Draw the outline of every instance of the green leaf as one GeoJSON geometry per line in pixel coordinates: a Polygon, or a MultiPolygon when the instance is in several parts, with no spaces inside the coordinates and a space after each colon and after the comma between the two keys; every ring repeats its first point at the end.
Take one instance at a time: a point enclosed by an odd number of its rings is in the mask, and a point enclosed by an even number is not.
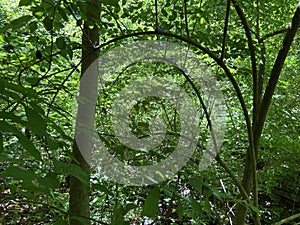
{"type": "Polygon", "coordinates": [[[87,185],[89,185],[89,177],[82,169],[82,168],[75,164],[68,164],[60,161],[56,161],[56,159],[53,163],[54,165],[54,169],[56,173],[63,173],[68,174],[73,176],[79,180],[83,183],[87,185]]]}
{"type": "Polygon", "coordinates": [[[53,139],[52,139],[50,135],[48,135],[46,136],[46,140],[47,146],[48,146],[50,150],[55,150],[59,148],[60,147],[58,141],[53,139]]]}
{"type": "Polygon", "coordinates": [[[38,28],[37,23],[37,21],[34,21],[30,23],[29,26],[28,26],[31,33],[35,32],[38,28]]]}
{"type": "Polygon", "coordinates": [[[160,195],[160,192],[158,188],[151,190],[145,202],[143,207],[142,214],[143,216],[154,217],[158,214],[158,203],[160,195]]]}
{"type": "Polygon", "coordinates": [[[52,10],[51,9],[54,5],[54,4],[53,0],[44,0],[42,1],[40,6],[46,11],[52,10]]]}
{"type": "Polygon", "coordinates": [[[111,225],[123,225],[124,220],[124,216],[126,213],[122,205],[118,205],[114,207],[113,212],[114,212],[113,215],[111,225]]]}
{"type": "Polygon", "coordinates": [[[254,212],[258,213],[260,216],[261,212],[258,208],[253,205],[246,202],[246,206],[248,207],[254,212]]]}
{"type": "Polygon", "coordinates": [[[4,171],[4,175],[7,177],[11,177],[15,179],[16,180],[31,181],[35,179],[36,179],[36,175],[33,171],[27,170],[23,168],[15,166],[10,166],[4,171]]]}
{"type": "Polygon", "coordinates": [[[100,2],[106,5],[109,5],[117,7],[119,6],[118,2],[120,1],[118,0],[100,0],[100,2]]]}
{"type": "Polygon", "coordinates": [[[33,156],[38,160],[41,160],[41,157],[39,151],[35,148],[34,144],[23,135],[21,131],[18,130],[15,126],[11,125],[5,121],[0,121],[0,131],[6,133],[11,133],[15,134],[18,139],[19,143],[23,146],[26,151],[33,156]]]}
{"type": "Polygon", "coordinates": [[[249,203],[245,200],[237,199],[234,200],[238,203],[239,203],[243,205],[249,209],[250,209],[254,212],[259,213],[257,214],[261,214],[261,211],[253,205],[249,203]]]}
{"type": "Polygon", "coordinates": [[[25,107],[25,110],[28,121],[28,128],[38,135],[44,136],[47,134],[46,131],[46,124],[42,116],[37,112],[33,109],[29,107],[25,107]]]}
{"type": "Polygon", "coordinates": [[[44,186],[48,187],[52,189],[54,189],[59,188],[60,184],[60,183],[55,173],[51,172],[49,172],[45,177],[40,180],[44,182],[42,182],[44,186]]]}
{"type": "Polygon", "coordinates": [[[26,16],[23,16],[11,22],[11,27],[15,30],[16,30],[27,24],[33,17],[28,15],[24,15],[26,16]]]}
{"type": "Polygon", "coordinates": [[[197,191],[200,193],[204,192],[203,191],[203,186],[202,182],[198,179],[192,179],[194,180],[190,180],[189,182],[192,187],[197,191]]]}
{"type": "Polygon", "coordinates": [[[134,209],[138,207],[137,205],[133,203],[130,203],[126,205],[124,210],[125,210],[126,213],[132,209],[134,209]]]}
{"type": "Polygon", "coordinates": [[[47,31],[48,31],[52,30],[53,26],[52,28],[53,24],[52,26],[52,20],[47,16],[46,16],[43,21],[42,21],[44,26],[47,31]]]}
{"type": "Polygon", "coordinates": [[[194,212],[198,215],[202,217],[203,216],[203,212],[202,212],[203,210],[201,204],[199,202],[192,198],[190,198],[191,206],[194,212]]]}
{"type": "Polygon", "coordinates": [[[178,219],[181,220],[182,219],[184,214],[184,210],[182,205],[179,201],[178,204],[177,209],[178,219]]]}
{"type": "Polygon", "coordinates": [[[204,203],[204,210],[207,214],[210,218],[211,212],[211,206],[208,198],[207,198],[204,203]]]}
{"type": "Polygon", "coordinates": [[[29,103],[31,107],[32,107],[34,111],[38,113],[38,114],[45,115],[45,112],[42,107],[38,105],[38,101],[33,101],[29,102],[29,103]]]}
{"type": "Polygon", "coordinates": [[[34,85],[38,85],[38,84],[40,80],[40,79],[36,77],[37,78],[26,78],[26,81],[30,83],[30,84],[34,86],[34,85]]]}
{"type": "Polygon", "coordinates": [[[75,177],[83,183],[89,185],[89,177],[82,169],[82,168],[75,164],[69,164],[69,166],[66,172],[71,175],[75,177]]]}
{"type": "Polygon", "coordinates": [[[69,21],[69,19],[66,13],[66,10],[60,7],[59,6],[58,11],[59,13],[63,19],[67,22],[69,21]]]}
{"type": "Polygon", "coordinates": [[[0,131],[4,133],[8,133],[19,134],[20,132],[13,126],[9,124],[5,121],[0,121],[0,131]]]}
{"type": "Polygon", "coordinates": [[[26,121],[23,120],[19,117],[10,112],[0,112],[0,118],[5,119],[9,119],[14,122],[20,124],[24,126],[26,125],[26,121]]]}
{"type": "Polygon", "coordinates": [[[222,196],[221,196],[219,191],[214,189],[212,193],[214,197],[218,199],[218,200],[222,200],[222,196]]]}
{"type": "Polygon", "coordinates": [[[105,193],[106,194],[110,196],[113,196],[114,195],[112,191],[109,190],[106,186],[99,184],[93,184],[94,189],[98,190],[105,193]]]}
{"type": "Polygon", "coordinates": [[[19,93],[23,94],[25,96],[32,96],[33,93],[35,93],[35,91],[31,89],[23,87],[22,85],[19,85],[8,82],[7,80],[3,79],[0,78],[1,89],[4,88],[8,88],[6,89],[12,90],[19,93]]]}
{"type": "MultiPolygon", "coordinates": [[[[11,28],[15,30],[16,30],[27,24],[32,18],[32,16],[26,15],[21,17],[20,17],[16,19],[9,24],[7,26],[8,29],[11,28]]],[[[5,29],[5,28],[6,27],[2,28],[5,29]]]]}
{"type": "Polygon", "coordinates": [[[53,225],[67,225],[67,222],[65,220],[61,219],[57,220],[53,225]]]}
{"type": "Polygon", "coordinates": [[[56,45],[58,49],[65,49],[66,47],[66,42],[64,37],[60,37],[56,39],[56,45]]]}
{"type": "Polygon", "coordinates": [[[20,136],[17,136],[20,143],[28,153],[34,157],[36,158],[34,159],[41,160],[41,156],[39,151],[35,148],[34,144],[24,136],[22,135],[18,135],[20,136]]]}
{"type": "Polygon", "coordinates": [[[19,4],[19,8],[21,6],[27,6],[31,4],[32,0],[20,0],[19,4]]]}

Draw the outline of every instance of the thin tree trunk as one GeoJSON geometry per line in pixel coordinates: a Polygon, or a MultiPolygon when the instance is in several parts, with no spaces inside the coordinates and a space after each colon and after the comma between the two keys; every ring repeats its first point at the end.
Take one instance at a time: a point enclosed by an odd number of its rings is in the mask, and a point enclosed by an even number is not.
{"type": "MultiPolygon", "coordinates": [[[[290,48],[300,24],[300,1],[293,17],[292,22],[287,32],[283,41],[281,49],[280,49],[275,62],[273,66],[269,80],[260,106],[257,115],[254,119],[253,128],[252,126],[254,137],[254,148],[257,157],[258,152],[258,148],[261,136],[266,119],[266,118],[276,86],[286,58],[290,48]]],[[[252,162],[251,161],[248,153],[247,152],[246,163],[244,170],[243,179],[243,185],[248,195],[251,189],[251,184],[253,173],[251,166],[252,162]]],[[[244,225],[245,221],[247,210],[245,206],[239,204],[237,210],[236,209],[235,225],[244,225]]]]}
{"type": "MultiPolygon", "coordinates": [[[[79,144],[74,141],[73,149],[74,163],[78,164],[87,175],[86,181],[79,180],[73,176],[70,177],[70,192],[69,190],[70,198],[69,203],[70,225],[83,225],[90,224],[88,218],[90,218],[89,195],[90,190],[89,181],[90,170],[89,161],[92,145],[90,137],[84,137],[85,142],[79,144]]],[[[86,85],[80,85],[80,90],[79,99],[86,97],[90,98],[91,101],[94,101],[97,95],[97,74],[98,63],[93,64],[93,68],[89,68],[90,65],[97,60],[99,55],[97,50],[93,47],[99,44],[99,31],[96,24],[100,17],[100,3],[96,0],[91,0],[86,2],[86,19],[84,22],[82,37],[82,57],[81,78],[85,75],[89,76],[92,74],[96,76],[91,76],[91,79],[94,79],[93,86],[89,90],[86,85]]],[[[94,104],[79,102],[77,117],[89,127],[93,127],[95,111],[94,104]]],[[[83,131],[81,134],[79,130],[75,130],[75,137],[79,135],[86,135],[83,131]]]]}

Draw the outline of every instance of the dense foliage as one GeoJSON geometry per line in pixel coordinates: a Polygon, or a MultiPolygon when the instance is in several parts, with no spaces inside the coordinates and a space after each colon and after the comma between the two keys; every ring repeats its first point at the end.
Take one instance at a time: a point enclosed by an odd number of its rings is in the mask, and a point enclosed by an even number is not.
{"type": "MultiPolygon", "coordinates": [[[[0,166],[0,224],[68,224],[74,219],[83,224],[221,224],[242,224],[236,215],[241,215],[239,207],[247,209],[245,224],[272,224],[296,214],[287,224],[300,220],[300,172],[299,168],[300,154],[300,85],[299,78],[300,58],[299,54],[300,38],[298,29],[300,18],[300,6],[297,1],[278,0],[274,1],[257,0],[253,1],[219,0],[215,1],[137,0],[120,1],[114,0],[32,0],[8,1],[0,0],[0,23],[0,166]],[[99,30],[99,43],[90,43],[95,51],[105,52],[117,46],[139,40],[158,40],[174,42],[188,47],[204,61],[218,80],[226,102],[228,122],[225,139],[219,154],[208,170],[200,171],[198,166],[207,137],[208,122],[200,112],[201,128],[197,149],[189,162],[171,179],[150,186],[132,187],[115,183],[98,174],[94,167],[88,175],[80,166],[73,154],[74,144],[74,131],[82,58],[81,52],[84,29],[83,24],[87,24],[92,29],[95,25],[99,30]],[[70,176],[91,187],[89,195],[91,212],[89,218],[79,215],[69,215],[69,200],[70,176]],[[95,8],[88,7],[90,2],[101,4],[101,13],[95,8]],[[100,20],[94,21],[90,14],[100,13],[100,20]],[[278,81],[270,82],[276,75],[276,70],[281,74],[278,81]],[[257,120],[264,123],[261,137],[257,120]],[[270,93],[272,101],[269,109],[267,100],[270,93]],[[282,49],[289,52],[285,59],[282,49]],[[276,88],[274,96],[269,86],[276,88]],[[291,48],[287,47],[286,43],[292,43],[291,48]],[[289,26],[294,16],[293,26],[289,26]]],[[[167,134],[162,144],[153,151],[132,151],[122,145],[112,133],[112,103],[121,89],[138,77],[149,76],[175,79],[193,99],[202,113],[198,97],[182,72],[171,66],[157,62],[134,64],[105,84],[98,97],[95,122],[99,137],[108,146],[110,152],[123,161],[137,165],[144,165],[163,160],[172,152],[178,143],[177,131],[181,129],[177,112],[161,98],[149,97],[135,105],[131,112],[131,127],[133,135],[140,137],[150,135],[149,123],[153,117],[160,117],[167,125],[167,134]]]]}

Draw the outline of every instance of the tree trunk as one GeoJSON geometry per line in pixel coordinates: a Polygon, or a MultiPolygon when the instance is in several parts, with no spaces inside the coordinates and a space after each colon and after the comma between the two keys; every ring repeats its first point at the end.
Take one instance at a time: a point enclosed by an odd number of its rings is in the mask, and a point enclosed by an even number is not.
{"type": "MultiPolygon", "coordinates": [[[[91,154],[92,142],[90,137],[84,137],[85,142],[78,144],[74,139],[73,152],[74,159],[73,163],[78,164],[87,175],[86,182],[79,180],[73,176],[70,177],[70,190],[69,192],[70,196],[69,203],[70,225],[83,225],[90,224],[89,217],[90,219],[89,196],[90,189],[89,182],[90,169],[89,160],[91,154]],[[84,151],[82,151],[82,145],[84,145],[84,151]]],[[[86,2],[86,19],[84,22],[82,37],[82,57],[81,78],[88,73],[88,76],[92,74],[97,76],[92,77],[93,80],[91,89],[87,89],[86,85],[80,85],[79,99],[87,97],[91,97],[90,101],[94,101],[97,94],[97,83],[98,63],[93,64],[93,68],[89,68],[90,65],[98,59],[99,53],[95,50],[94,46],[98,45],[99,41],[99,31],[97,25],[97,23],[100,17],[100,3],[95,0],[91,0],[86,2]]],[[[77,122],[79,120],[89,127],[93,127],[94,122],[95,110],[94,104],[92,104],[78,101],[78,107],[77,122]]],[[[75,137],[79,135],[86,135],[86,134],[75,129],[75,137]]]]}
{"type": "MultiPolygon", "coordinates": [[[[254,138],[254,148],[257,158],[259,144],[266,118],[279,78],[281,72],[286,58],[290,49],[290,47],[293,41],[297,31],[300,25],[300,1],[293,17],[292,22],[286,34],[281,47],[278,54],[272,69],[270,77],[261,102],[261,105],[253,122],[253,127],[252,127],[254,138]]],[[[251,161],[247,152],[246,163],[243,176],[243,185],[245,190],[249,195],[251,188],[251,184],[253,173],[251,166],[251,161]]],[[[246,207],[240,204],[239,203],[237,210],[236,209],[235,225],[242,225],[245,223],[245,219],[247,211],[246,207]]]]}

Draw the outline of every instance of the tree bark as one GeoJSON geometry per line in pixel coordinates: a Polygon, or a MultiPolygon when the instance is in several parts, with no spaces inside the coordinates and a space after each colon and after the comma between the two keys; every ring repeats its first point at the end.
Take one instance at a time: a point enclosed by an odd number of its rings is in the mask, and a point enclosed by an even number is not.
{"type": "MultiPolygon", "coordinates": [[[[97,23],[100,17],[100,3],[96,0],[89,0],[86,4],[86,8],[85,19],[82,32],[82,55],[81,78],[84,76],[91,76],[93,86],[88,89],[87,85],[80,84],[80,88],[79,99],[88,98],[91,102],[78,102],[78,107],[77,122],[79,120],[92,129],[94,123],[95,109],[95,104],[92,103],[96,100],[97,92],[98,65],[97,61],[99,54],[95,47],[99,42],[99,31],[97,25],[97,23]],[[96,61],[91,67],[89,66],[96,61]]],[[[74,139],[73,152],[74,159],[72,163],[79,165],[84,172],[88,175],[85,182],[79,180],[73,176],[70,176],[70,190],[69,192],[70,196],[69,203],[70,225],[83,225],[90,224],[90,216],[89,197],[90,190],[89,181],[90,169],[89,160],[91,156],[92,141],[92,137],[84,137],[84,142],[80,144],[76,142],[77,138],[74,139]]],[[[88,135],[79,130],[75,130],[75,137],[79,135],[88,135]]]]}

